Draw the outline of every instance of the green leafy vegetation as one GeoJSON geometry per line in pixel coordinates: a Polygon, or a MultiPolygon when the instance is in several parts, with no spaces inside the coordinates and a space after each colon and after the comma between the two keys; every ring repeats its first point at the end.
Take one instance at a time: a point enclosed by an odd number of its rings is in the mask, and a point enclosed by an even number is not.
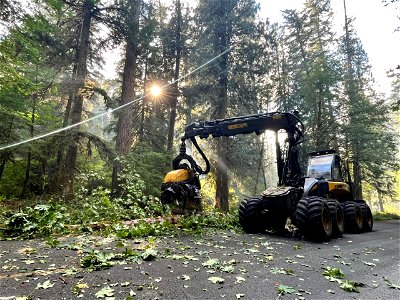
{"type": "Polygon", "coordinates": [[[277,287],[278,293],[278,295],[292,294],[295,292],[295,289],[292,287],[281,284],[277,287]]]}
{"type": "Polygon", "coordinates": [[[46,281],[42,283],[38,283],[36,289],[48,289],[54,286],[55,285],[54,281],[53,284],[50,280],[46,280],[46,281]]]}
{"type": "Polygon", "coordinates": [[[91,271],[96,271],[109,268],[120,261],[131,262],[150,261],[155,259],[158,255],[156,250],[152,248],[149,248],[141,252],[135,251],[131,249],[126,248],[124,252],[107,252],[96,250],[92,250],[86,255],[81,259],[81,266],[91,271]]]}
{"type": "Polygon", "coordinates": [[[341,288],[346,291],[349,292],[355,292],[359,293],[359,291],[357,287],[357,283],[356,283],[352,281],[344,280],[346,281],[341,282],[340,287],[341,288]]]}
{"type": "Polygon", "coordinates": [[[346,274],[340,269],[336,268],[332,268],[328,266],[327,266],[323,274],[328,281],[336,282],[339,284],[340,288],[348,292],[355,292],[359,293],[359,291],[358,287],[361,287],[365,285],[362,283],[352,281],[348,280],[341,280],[345,278],[346,274]]]}
{"type": "Polygon", "coordinates": [[[334,281],[337,279],[341,279],[345,277],[345,276],[344,272],[340,269],[336,268],[332,268],[328,266],[324,272],[323,274],[327,280],[334,281]]]}
{"type": "Polygon", "coordinates": [[[110,268],[112,265],[110,261],[115,258],[115,254],[109,253],[101,252],[97,250],[93,250],[93,251],[83,258],[81,262],[81,266],[90,270],[97,270],[110,268]]]}
{"type": "Polygon", "coordinates": [[[400,213],[381,212],[377,212],[373,214],[373,216],[374,220],[379,221],[396,220],[400,220],[400,213]]]}
{"type": "Polygon", "coordinates": [[[96,298],[106,298],[113,297],[114,295],[114,289],[108,286],[105,286],[95,294],[96,298]]]}
{"type": "MultiPolygon", "coordinates": [[[[224,214],[214,211],[203,214],[183,216],[172,221],[168,212],[164,210],[158,198],[143,195],[143,183],[138,175],[128,178],[123,186],[124,195],[113,199],[109,190],[99,187],[95,188],[89,192],[87,189],[82,188],[77,196],[77,201],[67,202],[60,202],[53,199],[44,204],[24,207],[16,212],[11,209],[6,210],[0,213],[0,236],[12,238],[29,238],[50,236],[54,234],[73,232],[90,232],[95,231],[107,234],[114,234],[121,238],[134,238],[148,236],[156,236],[174,233],[200,233],[206,228],[223,229],[230,230],[239,228],[237,215],[233,213],[224,214]]],[[[58,241],[49,238],[46,243],[51,247],[57,247],[58,241]]]]}
{"type": "Polygon", "coordinates": [[[274,267],[276,268],[271,268],[270,271],[272,274],[279,274],[294,275],[294,274],[293,270],[284,268],[278,268],[274,267]]]}
{"type": "Polygon", "coordinates": [[[229,230],[238,228],[238,217],[236,212],[228,213],[211,212],[204,214],[195,214],[184,218],[179,222],[182,229],[192,232],[201,232],[202,228],[212,228],[229,230]]]}
{"type": "Polygon", "coordinates": [[[212,282],[214,284],[218,283],[220,284],[224,283],[225,280],[223,278],[215,276],[211,277],[209,277],[208,280],[212,282]]]}
{"type": "Polygon", "coordinates": [[[52,204],[50,205],[37,205],[33,207],[28,207],[18,212],[13,213],[9,212],[3,213],[2,218],[4,226],[3,233],[6,236],[22,238],[29,238],[37,236],[47,236],[53,233],[62,233],[66,231],[65,222],[69,215],[65,207],[58,204],[52,204]]]}

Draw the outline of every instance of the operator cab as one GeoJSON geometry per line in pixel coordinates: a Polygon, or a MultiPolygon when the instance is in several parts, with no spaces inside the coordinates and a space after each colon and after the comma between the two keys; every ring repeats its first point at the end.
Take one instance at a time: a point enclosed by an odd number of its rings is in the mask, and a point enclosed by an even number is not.
{"type": "Polygon", "coordinates": [[[335,150],[324,150],[326,151],[311,152],[309,158],[307,172],[304,184],[304,196],[327,196],[342,201],[350,199],[351,195],[350,185],[345,180],[347,174],[338,155],[335,150]]]}
{"type": "Polygon", "coordinates": [[[343,172],[342,165],[340,159],[335,150],[328,150],[315,152],[310,153],[310,156],[308,162],[307,173],[307,177],[318,179],[324,179],[328,181],[337,181],[341,182],[345,180],[343,180],[343,172]]]}

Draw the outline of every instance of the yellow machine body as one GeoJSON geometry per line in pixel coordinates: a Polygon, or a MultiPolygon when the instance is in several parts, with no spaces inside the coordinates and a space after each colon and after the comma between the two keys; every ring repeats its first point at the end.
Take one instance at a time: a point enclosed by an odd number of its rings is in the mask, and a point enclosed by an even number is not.
{"type": "Polygon", "coordinates": [[[341,182],[336,182],[328,181],[329,189],[329,193],[340,196],[343,195],[348,195],[351,193],[350,188],[350,187],[347,183],[341,182]]]}
{"type": "Polygon", "coordinates": [[[177,169],[179,170],[174,170],[167,173],[163,181],[163,183],[167,183],[180,182],[185,181],[192,178],[193,177],[193,173],[191,170],[183,169],[177,169]]]}
{"type": "MultiPolygon", "coordinates": [[[[346,199],[350,197],[351,197],[351,192],[349,184],[343,182],[327,181],[328,185],[329,191],[328,193],[330,198],[338,199],[339,200],[346,199]]],[[[312,195],[316,192],[318,187],[317,182],[312,183],[314,184],[310,190],[310,194],[312,195]]]]}

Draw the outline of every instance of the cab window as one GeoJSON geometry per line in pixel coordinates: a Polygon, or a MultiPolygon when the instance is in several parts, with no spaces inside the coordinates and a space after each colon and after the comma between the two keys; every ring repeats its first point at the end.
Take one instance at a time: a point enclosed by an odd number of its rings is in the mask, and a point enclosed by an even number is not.
{"type": "Polygon", "coordinates": [[[307,175],[308,177],[320,179],[321,178],[328,180],[331,179],[332,165],[332,158],[331,154],[326,156],[322,156],[310,157],[309,162],[307,170],[307,175]]]}
{"type": "Polygon", "coordinates": [[[341,165],[339,156],[335,155],[334,163],[333,168],[333,174],[332,179],[335,180],[339,181],[343,181],[342,173],[341,170],[341,165]]]}

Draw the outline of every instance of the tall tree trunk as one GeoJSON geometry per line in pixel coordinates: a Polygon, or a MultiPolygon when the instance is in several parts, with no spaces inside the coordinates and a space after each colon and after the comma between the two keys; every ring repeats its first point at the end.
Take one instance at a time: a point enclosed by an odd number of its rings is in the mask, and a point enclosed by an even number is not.
{"type": "MultiPolygon", "coordinates": [[[[215,207],[226,213],[229,209],[229,201],[228,178],[228,151],[229,141],[227,137],[222,137],[217,139],[217,157],[216,180],[216,186],[215,207]]],[[[219,58],[218,98],[217,117],[219,119],[226,118],[227,110],[227,100],[228,78],[227,72],[228,64],[228,53],[226,53],[219,58]]],[[[228,9],[227,4],[228,6],[227,0],[221,0],[219,9],[220,25],[218,29],[218,42],[217,46],[220,53],[227,49],[229,42],[229,37],[227,19],[226,15],[228,9]]]]}
{"type": "Polygon", "coordinates": [[[216,186],[215,207],[224,212],[229,212],[229,201],[228,178],[228,153],[229,141],[227,137],[220,137],[217,142],[217,157],[216,180],[216,186]]]}
{"type": "Polygon", "coordinates": [[[260,155],[259,161],[257,169],[257,173],[255,180],[254,191],[253,193],[254,195],[257,194],[258,182],[263,168],[264,152],[264,139],[263,139],[261,144],[260,155]]]}
{"type": "Polygon", "coordinates": [[[4,155],[2,161],[0,165],[0,182],[2,177],[2,176],[4,172],[5,167],[7,160],[8,155],[4,155]]]}
{"type": "MultiPolygon", "coordinates": [[[[146,105],[147,97],[142,97],[142,99],[140,109],[140,121],[138,135],[139,135],[138,138],[139,143],[141,143],[143,141],[144,137],[144,127],[145,121],[146,105]]],[[[144,91],[148,90],[147,89],[148,80],[147,76],[148,72],[148,58],[147,56],[145,60],[144,71],[144,91]]]]}
{"type": "MultiPolygon", "coordinates": [[[[185,97],[184,102],[186,104],[185,115],[185,121],[186,125],[192,122],[192,111],[194,104],[194,97],[193,93],[188,94],[190,95],[183,96],[185,97]]],[[[183,56],[183,65],[186,69],[188,65],[188,56],[183,56]]]]}
{"type": "MultiPolygon", "coordinates": [[[[353,66],[352,62],[353,56],[353,50],[350,45],[350,35],[348,26],[348,22],[346,6],[346,0],[343,1],[345,16],[345,36],[347,67],[347,79],[346,86],[347,94],[349,99],[350,111],[350,125],[352,125],[352,106],[358,102],[358,96],[357,89],[355,83],[353,66]]],[[[362,191],[361,174],[361,170],[359,162],[360,156],[359,144],[359,140],[360,139],[356,138],[351,141],[351,146],[353,153],[353,163],[354,197],[357,199],[362,199],[362,191]]]]}
{"type": "MultiPolygon", "coordinates": [[[[334,110],[331,99],[329,99],[328,101],[328,105],[329,123],[327,128],[324,132],[327,134],[330,131],[336,131],[334,127],[331,128],[331,130],[329,130],[329,127],[333,125],[335,121],[334,110]]],[[[332,142],[332,146],[329,148],[334,148],[337,152],[339,148],[338,138],[336,134],[334,134],[331,138],[332,142]]],[[[326,147],[327,149],[329,145],[326,145],[326,147]]]]}
{"type": "MultiPolygon", "coordinates": [[[[21,195],[25,195],[28,191],[28,188],[30,179],[31,161],[32,157],[32,153],[29,149],[27,156],[27,160],[25,172],[25,179],[24,181],[22,190],[21,195]]],[[[34,129],[35,117],[36,109],[37,95],[33,95],[32,104],[31,123],[29,127],[30,127],[30,137],[33,137],[34,133],[34,129]]]]}
{"type": "Polygon", "coordinates": [[[172,150],[174,135],[175,124],[177,112],[177,105],[179,89],[178,88],[178,81],[180,73],[180,65],[182,44],[181,39],[181,27],[182,21],[181,4],[180,0],[176,0],[177,25],[175,34],[176,42],[176,51],[175,62],[174,79],[173,92],[173,96],[171,100],[170,115],[168,129],[167,149],[168,151],[172,150]]]}
{"type": "MultiPolygon", "coordinates": [[[[5,170],[6,163],[10,155],[10,152],[4,152],[3,155],[2,161],[0,165],[0,181],[1,181],[3,173],[4,173],[4,168],[5,170]]],[[[9,130],[7,135],[7,139],[9,139],[10,138],[13,125],[14,118],[13,116],[10,122],[9,130]]]]}
{"type": "MultiPolygon", "coordinates": [[[[64,149],[60,149],[57,151],[56,162],[53,172],[52,173],[52,178],[50,183],[49,192],[52,193],[59,192],[60,187],[61,183],[65,181],[63,177],[64,177],[61,171],[62,167],[62,164],[64,156],[64,149]]],[[[62,127],[64,128],[68,126],[71,110],[71,108],[73,100],[73,91],[70,91],[69,94],[63,120],[63,124],[62,127]]],[[[73,70],[74,74],[76,70],[76,63],[73,70]]],[[[62,134],[65,136],[65,133],[62,134]]]]}
{"type": "MultiPolygon", "coordinates": [[[[134,89],[136,78],[135,71],[136,73],[137,57],[137,43],[139,28],[139,23],[141,0],[130,0],[129,2],[130,6],[128,19],[130,23],[126,25],[131,29],[128,32],[126,39],[125,65],[124,67],[122,87],[122,93],[120,101],[120,105],[123,105],[133,100],[135,95],[135,89],[134,89]]],[[[132,144],[133,135],[132,134],[133,112],[132,106],[127,106],[120,111],[118,118],[116,144],[116,150],[119,157],[125,156],[129,151],[132,144]]],[[[123,168],[120,160],[115,160],[113,168],[112,181],[112,188],[114,193],[119,192],[119,182],[118,175],[122,170],[123,168]]]]}
{"type": "MultiPolygon", "coordinates": [[[[77,66],[74,80],[76,85],[74,91],[71,115],[71,124],[76,124],[82,120],[83,102],[84,98],[81,92],[81,90],[85,85],[87,78],[87,64],[90,42],[90,31],[94,4],[93,0],[86,0],[83,4],[83,11],[82,24],[79,36],[79,40],[76,58],[76,64],[77,66]]],[[[73,195],[74,180],[77,156],[79,139],[75,137],[68,150],[66,158],[66,194],[72,197],[73,195]]]]}
{"type": "Polygon", "coordinates": [[[354,192],[354,197],[357,199],[362,199],[362,183],[361,169],[359,161],[359,141],[357,140],[356,139],[355,144],[353,156],[353,162],[354,192]]]}
{"type": "Polygon", "coordinates": [[[322,124],[323,114],[322,109],[323,111],[322,105],[323,107],[322,100],[322,92],[320,88],[319,90],[318,99],[316,105],[316,111],[314,129],[315,127],[314,138],[315,146],[315,150],[322,150],[322,124]]]}
{"type": "Polygon", "coordinates": [[[377,188],[378,198],[378,202],[379,210],[380,212],[384,212],[383,197],[382,192],[378,189],[377,188]]]}

